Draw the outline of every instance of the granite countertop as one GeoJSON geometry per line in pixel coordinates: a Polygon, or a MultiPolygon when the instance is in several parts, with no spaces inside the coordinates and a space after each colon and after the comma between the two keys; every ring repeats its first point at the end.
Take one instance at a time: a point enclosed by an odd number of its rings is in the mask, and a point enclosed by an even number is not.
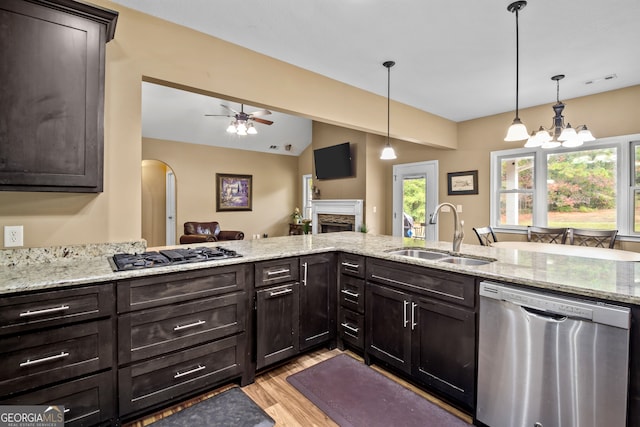
{"type": "MultiPolygon", "coordinates": [[[[252,240],[216,242],[208,246],[221,246],[235,250],[244,257],[113,273],[107,257],[120,252],[142,252],[146,249],[144,241],[99,245],[82,245],[60,248],[9,250],[0,251],[0,294],[7,294],[91,283],[110,282],[131,278],[243,263],[338,250],[372,257],[473,275],[481,278],[536,287],[607,300],[640,305],[640,262],[627,262],[534,252],[509,248],[497,248],[463,244],[460,253],[470,256],[495,259],[495,262],[478,266],[459,265],[390,254],[386,251],[411,246],[450,252],[452,246],[450,242],[425,242],[394,237],[352,232],[342,232],[316,235],[301,235],[252,240]]],[[[190,246],[207,246],[202,244],[190,246]]]]}

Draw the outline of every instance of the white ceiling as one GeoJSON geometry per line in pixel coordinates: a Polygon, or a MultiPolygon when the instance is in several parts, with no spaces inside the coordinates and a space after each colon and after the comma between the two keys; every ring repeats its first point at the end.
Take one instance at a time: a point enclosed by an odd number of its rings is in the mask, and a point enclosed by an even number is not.
{"type": "MultiPolygon", "coordinates": [[[[311,1],[287,0],[246,0],[241,2],[229,0],[190,0],[186,2],[171,0],[114,0],[123,5],[186,26],[309,70],[383,96],[387,95],[387,71],[381,64],[386,60],[397,61],[391,72],[391,98],[456,122],[515,110],[515,15],[506,10],[510,0],[459,1],[443,0],[333,0],[311,1]]],[[[640,16],[640,0],[531,0],[520,14],[520,108],[555,102],[556,88],[550,77],[556,74],[567,75],[560,85],[560,99],[568,99],[640,84],[640,32],[637,27],[640,16]],[[617,77],[608,81],[603,78],[613,74],[617,77]]],[[[569,105],[565,115],[571,115],[569,105]]]]}

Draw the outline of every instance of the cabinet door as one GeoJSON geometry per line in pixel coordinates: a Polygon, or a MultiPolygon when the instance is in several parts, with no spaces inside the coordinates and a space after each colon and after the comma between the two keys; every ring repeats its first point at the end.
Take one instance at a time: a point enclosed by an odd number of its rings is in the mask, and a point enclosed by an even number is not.
{"type": "Polygon", "coordinates": [[[256,358],[257,370],[270,364],[297,354],[299,350],[299,283],[291,283],[286,285],[263,289],[256,292],[256,334],[257,338],[256,349],[256,358]]]}
{"type": "Polygon", "coordinates": [[[412,302],[411,313],[413,331],[412,340],[412,375],[421,381],[448,395],[471,408],[474,404],[475,348],[475,334],[476,324],[475,313],[470,310],[453,306],[425,298],[417,298],[412,302]]]}
{"type": "Polygon", "coordinates": [[[410,317],[411,297],[406,293],[368,282],[366,300],[366,327],[367,333],[365,337],[366,353],[410,374],[411,368],[410,362],[411,356],[411,321],[410,317]]]}
{"type": "Polygon", "coordinates": [[[317,344],[335,339],[336,299],[335,293],[336,273],[334,256],[330,253],[299,258],[302,277],[302,284],[300,292],[300,350],[305,350],[317,344]]]}

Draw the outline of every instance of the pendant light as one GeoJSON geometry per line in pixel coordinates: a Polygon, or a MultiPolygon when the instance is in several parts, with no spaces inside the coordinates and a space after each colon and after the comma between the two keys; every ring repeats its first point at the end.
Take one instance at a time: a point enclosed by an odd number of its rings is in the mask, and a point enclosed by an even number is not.
{"type": "Polygon", "coordinates": [[[557,102],[552,107],[555,113],[553,119],[552,126],[546,130],[542,125],[537,132],[531,136],[524,147],[541,147],[544,149],[550,149],[560,147],[576,147],[580,146],[585,142],[596,140],[589,130],[586,125],[580,125],[574,128],[568,123],[565,127],[563,112],[566,105],[559,100],[559,83],[565,76],[561,74],[550,78],[556,82],[557,102]]]}
{"type": "Polygon", "coordinates": [[[510,4],[507,8],[508,12],[515,13],[516,19],[516,114],[512,124],[509,128],[506,136],[504,140],[509,142],[529,139],[529,136],[526,127],[521,121],[519,117],[519,109],[518,104],[519,98],[519,32],[518,21],[519,11],[525,7],[527,3],[526,1],[517,1],[510,4]]]}
{"type": "Polygon", "coordinates": [[[383,160],[392,160],[397,158],[396,154],[393,148],[390,143],[390,69],[395,65],[395,61],[387,61],[382,64],[388,69],[388,85],[387,108],[387,138],[385,146],[381,154],[380,159],[383,160]]]}

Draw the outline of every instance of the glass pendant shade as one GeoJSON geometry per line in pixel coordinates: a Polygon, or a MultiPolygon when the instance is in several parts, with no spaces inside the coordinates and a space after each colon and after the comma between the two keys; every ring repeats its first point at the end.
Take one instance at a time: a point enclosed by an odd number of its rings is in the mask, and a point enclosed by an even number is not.
{"type": "Polygon", "coordinates": [[[526,126],[522,123],[518,117],[516,117],[512,124],[509,128],[506,136],[504,140],[508,142],[526,140],[530,137],[527,131],[526,126]]]}
{"type": "Polygon", "coordinates": [[[236,133],[236,128],[234,122],[232,121],[226,130],[229,133],[236,133]]]}
{"type": "Polygon", "coordinates": [[[556,148],[562,145],[561,142],[560,142],[556,140],[551,140],[546,142],[541,145],[541,148],[546,149],[551,149],[556,148]]]}
{"type": "Polygon", "coordinates": [[[565,147],[571,148],[573,147],[577,147],[583,145],[583,141],[579,138],[577,136],[574,138],[572,138],[562,142],[562,146],[565,147]]]}
{"type": "Polygon", "coordinates": [[[247,134],[251,134],[252,135],[257,134],[257,130],[256,129],[252,123],[250,123],[248,128],[247,130],[247,134]]]}
{"type": "Polygon", "coordinates": [[[595,138],[587,128],[588,127],[584,126],[583,129],[578,132],[578,137],[579,137],[581,141],[586,142],[594,141],[596,139],[595,138]]]}
{"type": "Polygon", "coordinates": [[[559,141],[564,141],[571,140],[577,138],[577,134],[575,130],[575,129],[572,128],[570,124],[567,124],[567,127],[563,129],[559,137],[558,138],[559,141]]]}
{"type": "Polygon", "coordinates": [[[532,132],[530,136],[524,146],[528,148],[537,147],[541,146],[543,142],[542,140],[537,137],[537,133],[532,132]]]}
{"type": "Polygon", "coordinates": [[[382,152],[380,158],[382,160],[392,160],[397,158],[396,154],[393,148],[387,143],[382,152]]]}

